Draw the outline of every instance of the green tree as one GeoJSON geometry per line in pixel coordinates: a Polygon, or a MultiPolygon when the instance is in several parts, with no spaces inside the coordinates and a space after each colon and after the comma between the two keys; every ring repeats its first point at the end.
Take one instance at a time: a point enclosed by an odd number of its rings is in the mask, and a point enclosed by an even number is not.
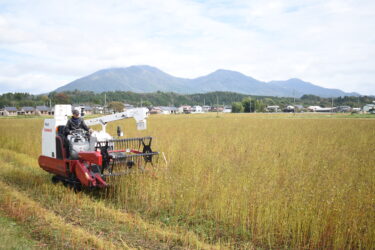
{"type": "Polygon", "coordinates": [[[247,97],[242,100],[242,105],[244,109],[244,112],[254,112],[255,108],[255,100],[253,100],[249,97],[247,97]]]}
{"type": "Polygon", "coordinates": [[[71,103],[70,99],[68,95],[64,93],[57,93],[55,96],[55,103],[58,104],[69,104],[71,103]]]}
{"type": "Polygon", "coordinates": [[[256,100],[255,103],[255,111],[258,112],[264,112],[266,106],[263,102],[262,100],[256,100]]]}
{"type": "Polygon", "coordinates": [[[233,102],[232,105],[232,113],[239,113],[244,112],[244,108],[241,102],[233,102]]]}
{"type": "Polygon", "coordinates": [[[151,107],[152,105],[152,103],[150,101],[146,100],[147,101],[143,101],[142,104],[143,107],[151,107]]]}
{"type": "Polygon", "coordinates": [[[40,95],[40,100],[44,105],[48,105],[49,99],[47,95],[42,95],[41,97],[40,95]]]}
{"type": "Polygon", "coordinates": [[[122,102],[114,101],[112,103],[111,101],[108,105],[109,108],[114,110],[116,112],[123,112],[124,108],[124,104],[122,102]]]}

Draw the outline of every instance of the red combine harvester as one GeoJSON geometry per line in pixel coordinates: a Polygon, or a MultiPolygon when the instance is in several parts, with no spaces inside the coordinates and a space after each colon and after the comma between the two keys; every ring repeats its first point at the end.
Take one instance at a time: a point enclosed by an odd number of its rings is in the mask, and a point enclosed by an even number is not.
{"type": "MultiPolygon", "coordinates": [[[[106,179],[112,176],[117,176],[126,174],[135,169],[144,170],[147,164],[153,165],[153,160],[160,154],[151,150],[152,137],[129,138],[123,139],[115,139],[106,132],[106,123],[131,117],[135,119],[139,130],[146,129],[146,119],[148,115],[146,108],[135,108],[123,112],[92,119],[84,121],[88,126],[102,124],[102,131],[94,131],[91,135],[83,130],[75,130],[65,137],[64,129],[69,117],[72,113],[72,109],[71,105],[55,105],[54,119],[45,119],[42,134],[42,154],[38,160],[40,167],[46,171],[54,174],[51,180],[55,183],[60,181],[67,185],[72,186],[75,190],[79,190],[83,187],[96,188],[102,188],[108,186],[106,179]]],[[[117,131],[119,137],[123,134],[118,126],[117,131]]]]}

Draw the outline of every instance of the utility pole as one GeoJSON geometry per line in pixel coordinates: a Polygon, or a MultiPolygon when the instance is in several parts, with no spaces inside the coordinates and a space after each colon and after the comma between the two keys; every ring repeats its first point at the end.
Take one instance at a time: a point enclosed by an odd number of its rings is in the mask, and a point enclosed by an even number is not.
{"type": "Polygon", "coordinates": [[[216,115],[217,119],[219,117],[219,113],[218,109],[219,105],[218,96],[216,96],[217,98],[217,103],[216,107],[217,111],[217,117],[216,115]]]}
{"type": "Polygon", "coordinates": [[[106,100],[106,92],[104,95],[104,106],[103,110],[104,108],[103,112],[106,113],[106,105],[107,107],[106,100]]]}
{"type": "Polygon", "coordinates": [[[331,110],[331,115],[333,112],[333,97],[332,97],[331,110]]]}
{"type": "Polygon", "coordinates": [[[249,96],[250,101],[249,102],[250,108],[249,113],[251,113],[251,98],[249,96]]]}
{"type": "Polygon", "coordinates": [[[358,95],[357,102],[358,108],[360,108],[359,99],[360,97],[358,95]]]}
{"type": "Polygon", "coordinates": [[[293,100],[294,98],[293,105],[293,114],[295,115],[296,108],[295,103],[295,91],[293,88],[293,100]]]}

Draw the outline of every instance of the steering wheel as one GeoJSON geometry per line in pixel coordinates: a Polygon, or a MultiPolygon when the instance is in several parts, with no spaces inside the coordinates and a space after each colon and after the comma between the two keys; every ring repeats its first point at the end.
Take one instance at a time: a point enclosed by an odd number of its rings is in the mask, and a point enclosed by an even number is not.
{"type": "Polygon", "coordinates": [[[74,129],[76,130],[72,130],[71,129],[70,134],[75,135],[83,134],[85,131],[82,129],[74,129]]]}

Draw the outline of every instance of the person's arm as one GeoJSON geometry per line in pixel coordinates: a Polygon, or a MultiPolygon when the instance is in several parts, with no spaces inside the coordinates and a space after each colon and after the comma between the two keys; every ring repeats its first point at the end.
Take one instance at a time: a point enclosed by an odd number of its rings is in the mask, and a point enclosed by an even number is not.
{"type": "Polygon", "coordinates": [[[71,129],[71,122],[69,119],[64,129],[64,134],[66,137],[69,133],[71,129]]]}
{"type": "Polygon", "coordinates": [[[81,126],[84,130],[89,131],[90,129],[85,123],[83,119],[82,118],[81,126]]]}

